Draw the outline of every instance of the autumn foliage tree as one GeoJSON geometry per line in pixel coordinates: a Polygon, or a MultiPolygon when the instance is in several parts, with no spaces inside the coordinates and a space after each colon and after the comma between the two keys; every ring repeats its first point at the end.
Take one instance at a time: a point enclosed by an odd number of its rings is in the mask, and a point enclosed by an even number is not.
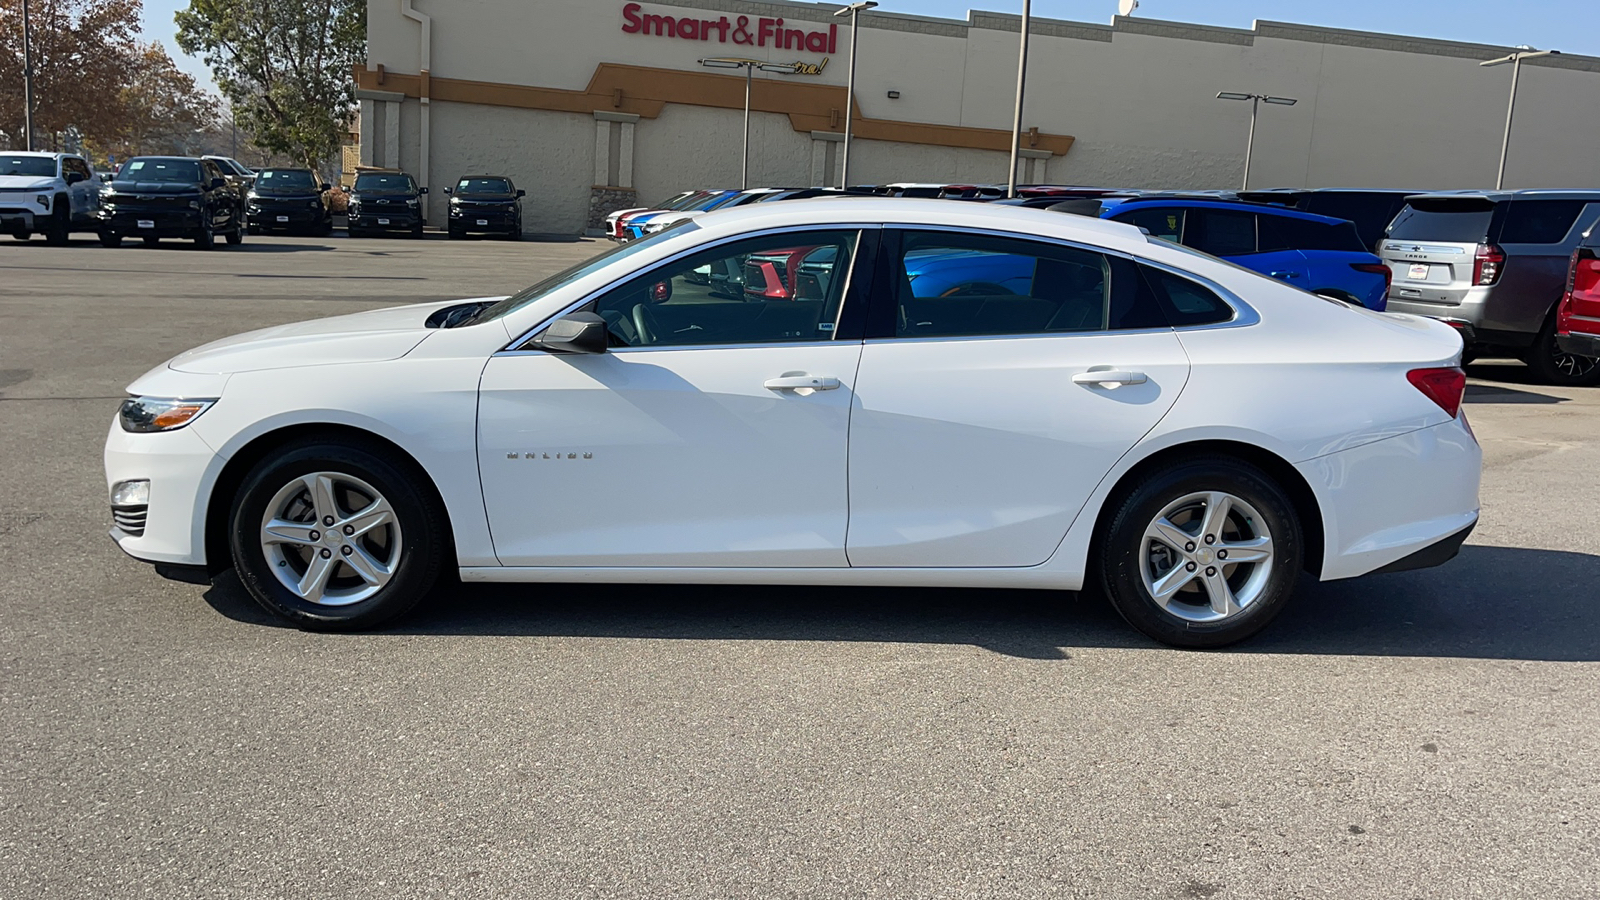
{"type": "Polygon", "coordinates": [[[191,0],[189,7],[176,13],[178,43],[185,52],[203,57],[213,73],[217,85],[230,102],[240,126],[249,130],[258,146],[294,157],[313,169],[337,154],[355,104],[351,68],[365,58],[365,0],[191,0]]]}
{"type": "MultiPolygon", "coordinates": [[[[166,138],[162,146],[145,152],[182,152],[170,136],[191,134],[215,118],[215,99],[197,87],[193,78],[178,70],[161,45],[139,42],[141,0],[30,0],[35,148],[60,149],[66,139],[93,147],[147,146],[166,138]]],[[[0,0],[0,142],[19,148],[23,142],[23,38],[21,0],[0,0]]]]}

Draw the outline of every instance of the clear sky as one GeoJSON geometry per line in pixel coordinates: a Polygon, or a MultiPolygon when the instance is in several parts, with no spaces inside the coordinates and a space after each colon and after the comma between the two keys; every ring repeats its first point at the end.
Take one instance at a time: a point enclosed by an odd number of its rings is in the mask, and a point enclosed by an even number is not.
{"type": "MultiPolygon", "coordinates": [[[[1493,44],[1530,46],[1600,57],[1600,0],[1394,0],[1142,0],[1136,15],[1149,18],[1247,28],[1258,19],[1493,44]]],[[[210,87],[210,78],[200,60],[183,57],[173,39],[173,12],[187,6],[187,0],[144,0],[146,39],[161,40],[181,67],[210,87]]],[[[881,0],[883,10],[964,19],[969,8],[1020,13],[1021,0],[881,0]]],[[[1033,13],[1037,16],[1108,24],[1116,9],[1117,0],[1033,0],[1033,13]]],[[[524,2],[608,2],[612,0],[520,0],[524,2]]]]}

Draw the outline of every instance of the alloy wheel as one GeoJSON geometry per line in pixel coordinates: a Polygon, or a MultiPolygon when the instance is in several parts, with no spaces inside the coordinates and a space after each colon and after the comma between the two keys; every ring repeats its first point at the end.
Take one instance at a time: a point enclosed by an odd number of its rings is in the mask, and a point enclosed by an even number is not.
{"type": "Polygon", "coordinates": [[[398,517],[388,500],[367,482],[348,474],[318,470],[298,477],[281,487],[268,504],[260,528],[260,546],[270,569],[284,587],[303,601],[324,606],[348,606],[370,598],[387,585],[399,564],[403,542],[398,517]]]}
{"type": "Polygon", "coordinates": [[[1260,513],[1241,498],[1225,492],[1190,493],[1167,505],[1146,527],[1139,556],[1140,571],[1151,598],[1167,613],[1189,622],[1210,623],[1239,615],[1263,597],[1269,586],[1275,563],[1272,535],[1260,513]]]}

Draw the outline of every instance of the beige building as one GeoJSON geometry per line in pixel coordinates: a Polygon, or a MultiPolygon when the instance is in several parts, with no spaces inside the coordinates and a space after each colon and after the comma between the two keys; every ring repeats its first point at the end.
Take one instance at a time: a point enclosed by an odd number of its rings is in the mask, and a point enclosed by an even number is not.
{"type": "MultiPolygon", "coordinates": [[[[838,183],[850,33],[833,4],[723,0],[368,0],[368,64],[359,72],[361,165],[400,166],[436,189],[467,173],[507,174],[529,192],[524,218],[529,231],[576,234],[612,208],[651,203],[682,189],[739,186],[745,80],[741,72],[701,67],[702,57],[743,57],[792,69],[753,74],[749,184],[795,186],[838,183]]],[[[1511,67],[1479,67],[1510,48],[1258,21],[1249,31],[1116,16],[1110,25],[1034,19],[1022,148],[1022,181],[1190,189],[1239,187],[1251,104],[1215,99],[1220,90],[1297,98],[1297,105],[1260,108],[1250,186],[1362,186],[1422,189],[1492,188],[1498,165],[1511,67]]],[[[874,11],[861,15],[850,182],[1005,182],[1020,18],[976,10],[964,21],[874,11]]],[[[1600,188],[1600,58],[1562,55],[1523,63],[1505,186],[1600,188]]],[[[442,197],[433,196],[429,220],[443,222],[442,197]]]]}

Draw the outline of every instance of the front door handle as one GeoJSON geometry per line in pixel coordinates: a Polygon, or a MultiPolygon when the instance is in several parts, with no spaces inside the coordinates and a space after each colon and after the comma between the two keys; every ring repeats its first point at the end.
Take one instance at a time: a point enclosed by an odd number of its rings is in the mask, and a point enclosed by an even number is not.
{"type": "Polygon", "coordinates": [[[840,386],[839,378],[828,376],[798,375],[787,375],[769,379],[764,382],[764,388],[775,391],[809,389],[818,391],[833,390],[840,386]]]}
{"type": "Polygon", "coordinates": [[[1275,271],[1270,273],[1271,277],[1286,280],[1299,277],[1298,273],[1294,271],[1275,271]]]}
{"type": "Polygon", "coordinates": [[[1074,384],[1093,385],[1100,385],[1110,387],[1125,385],[1142,384],[1148,380],[1143,372],[1117,370],[1106,368],[1100,368],[1073,375],[1071,380],[1074,384]]]}

